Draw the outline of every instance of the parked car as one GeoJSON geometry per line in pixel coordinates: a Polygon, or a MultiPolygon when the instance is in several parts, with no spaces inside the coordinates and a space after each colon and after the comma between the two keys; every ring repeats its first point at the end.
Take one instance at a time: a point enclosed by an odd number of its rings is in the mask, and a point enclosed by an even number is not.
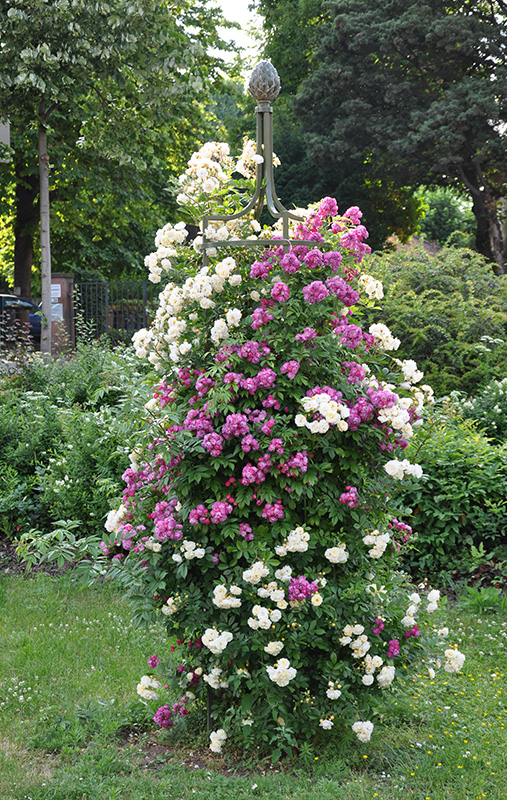
{"type": "Polygon", "coordinates": [[[41,329],[41,307],[31,301],[11,294],[0,294],[0,310],[1,318],[4,319],[4,314],[8,314],[13,317],[18,317],[17,311],[23,309],[28,309],[29,315],[29,334],[32,339],[35,346],[40,347],[41,329]]]}

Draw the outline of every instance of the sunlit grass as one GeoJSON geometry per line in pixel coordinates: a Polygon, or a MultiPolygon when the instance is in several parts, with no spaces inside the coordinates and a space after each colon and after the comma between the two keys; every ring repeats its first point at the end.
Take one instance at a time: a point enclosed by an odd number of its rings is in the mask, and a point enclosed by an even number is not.
{"type": "Polygon", "coordinates": [[[507,744],[506,672],[507,623],[502,612],[478,617],[469,610],[451,613],[449,642],[467,654],[464,669],[458,676],[439,671],[432,681],[424,664],[414,676],[406,675],[399,683],[399,691],[391,695],[383,724],[377,723],[371,742],[364,745],[334,729],[313,752],[306,751],[291,764],[275,765],[258,760],[256,753],[214,758],[207,750],[204,729],[182,747],[167,751],[159,746],[159,733],[139,729],[135,736],[120,738],[117,731],[128,707],[138,702],[135,687],[150,655],[163,647],[159,632],[135,629],[129,622],[128,607],[109,586],[80,591],[66,579],[5,577],[0,582],[0,797],[5,800],[160,800],[262,798],[266,800],[402,800],[499,800],[507,797],[507,769],[504,756],[507,744]],[[77,705],[90,708],[89,721],[81,723],[74,713],[77,705]]]}

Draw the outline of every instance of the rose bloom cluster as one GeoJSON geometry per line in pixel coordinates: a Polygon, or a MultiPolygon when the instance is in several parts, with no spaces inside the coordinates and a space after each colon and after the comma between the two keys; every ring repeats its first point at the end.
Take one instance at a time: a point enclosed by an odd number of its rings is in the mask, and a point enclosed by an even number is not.
{"type": "MultiPolygon", "coordinates": [[[[209,703],[219,728],[209,737],[212,751],[219,754],[227,741],[268,743],[281,717],[300,743],[347,724],[363,743],[369,740],[384,697],[404,668],[424,657],[443,663],[446,672],[460,671],[464,656],[424,623],[428,615],[440,615],[438,590],[423,591],[418,600],[400,577],[399,558],[414,537],[393,492],[399,481],[425,480],[420,467],[405,457],[404,451],[422,423],[432,395],[414,361],[397,359],[398,340],[382,322],[363,324],[372,299],[382,299],[382,286],[361,270],[369,236],[357,206],[340,212],[333,198],[325,198],[291,223],[292,245],[281,245],[278,225],[254,232],[260,245],[251,250],[217,247],[204,267],[198,246],[189,245],[179,223],[159,231],[155,255],[147,260],[151,274],[160,276],[161,292],[153,326],[134,335],[135,352],[153,364],[160,375],[148,410],[152,433],[135,450],[117,510],[110,514],[103,558],[125,582],[138,619],[161,620],[178,643],[157,668],[165,697],[145,675],[140,684],[144,701],[162,705],[158,719],[167,721],[175,693],[185,696],[184,724],[192,724],[193,711],[209,703]]],[[[234,198],[235,183],[226,176],[235,163],[215,142],[191,160],[178,200],[190,209],[204,196],[234,198]]],[[[226,220],[212,220],[204,235],[213,243],[231,239],[226,220]]],[[[235,221],[234,235],[248,240],[258,223],[250,217],[235,221]]],[[[248,151],[241,167],[252,170],[258,160],[248,151]]]]}

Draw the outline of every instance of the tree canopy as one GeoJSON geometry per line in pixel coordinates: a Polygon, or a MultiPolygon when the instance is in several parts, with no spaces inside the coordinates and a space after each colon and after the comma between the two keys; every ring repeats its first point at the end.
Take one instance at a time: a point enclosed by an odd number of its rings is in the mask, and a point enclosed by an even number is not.
{"type": "Polygon", "coordinates": [[[484,2],[460,0],[365,0],[359,5],[353,0],[336,0],[328,5],[331,19],[319,28],[319,41],[311,73],[299,88],[297,104],[314,162],[323,166],[333,162],[345,164],[361,156],[374,162],[381,173],[399,184],[440,183],[464,187],[471,197],[478,226],[477,249],[498,264],[498,272],[505,271],[505,249],[497,209],[498,200],[507,193],[507,166],[505,155],[507,112],[507,77],[505,25],[507,5],[503,0],[484,2]]]}
{"type": "MultiPolygon", "coordinates": [[[[0,0],[0,113],[11,120],[12,165],[0,167],[1,194],[5,205],[15,216],[15,284],[29,294],[34,231],[37,224],[38,179],[37,168],[37,130],[42,126],[47,130],[52,164],[52,185],[54,198],[59,204],[60,235],[56,240],[64,240],[75,224],[75,213],[68,214],[72,221],[65,232],[65,198],[81,196],[80,204],[92,215],[96,197],[100,195],[100,180],[113,197],[109,202],[111,219],[119,225],[118,211],[126,205],[125,190],[140,199],[152,190],[151,202],[162,199],[162,185],[181,168],[182,152],[201,126],[200,99],[218,61],[207,54],[211,41],[216,45],[216,25],[221,15],[201,2],[154,0],[98,0],[92,4],[84,0],[0,0]]],[[[126,218],[134,216],[131,202],[126,218]]]]}

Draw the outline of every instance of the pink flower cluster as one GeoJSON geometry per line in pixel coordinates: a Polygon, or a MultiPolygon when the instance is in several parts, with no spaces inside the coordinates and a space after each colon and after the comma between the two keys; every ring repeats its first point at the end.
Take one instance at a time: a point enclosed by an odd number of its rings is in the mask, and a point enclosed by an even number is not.
{"type": "Polygon", "coordinates": [[[329,296],[329,292],[324,283],[320,280],[316,280],[303,287],[303,295],[306,302],[313,304],[321,302],[329,296]]]}
{"type": "Polygon", "coordinates": [[[314,593],[318,591],[318,585],[317,581],[310,582],[303,576],[301,575],[297,578],[291,578],[289,584],[289,598],[290,602],[299,602],[303,601],[314,593]]]}
{"type": "Polygon", "coordinates": [[[281,500],[276,500],[274,504],[266,503],[262,511],[262,517],[267,520],[271,522],[275,522],[280,519],[284,518],[284,508],[281,500]]]}
{"type": "Polygon", "coordinates": [[[276,282],[273,287],[271,291],[271,297],[275,300],[280,303],[286,302],[290,296],[290,290],[287,284],[283,282],[276,282]]]}
{"type": "Polygon", "coordinates": [[[172,708],[167,704],[163,706],[159,707],[153,718],[156,724],[163,728],[168,728],[174,726],[174,716],[187,716],[189,712],[186,706],[186,698],[182,697],[179,702],[175,702],[172,707],[172,708]]]}
{"type": "Polygon", "coordinates": [[[342,372],[347,375],[347,382],[351,384],[356,384],[364,380],[366,376],[366,373],[364,369],[361,365],[354,361],[346,361],[341,363],[341,368],[342,372]]]}
{"type": "Polygon", "coordinates": [[[377,618],[376,618],[374,622],[373,633],[375,636],[380,635],[381,631],[385,628],[385,624],[383,620],[379,617],[377,618]]]}
{"type": "Polygon", "coordinates": [[[386,654],[386,658],[393,658],[399,655],[400,649],[399,639],[393,639],[389,640],[388,647],[386,654]]]}
{"type": "Polygon", "coordinates": [[[172,385],[168,385],[163,382],[155,388],[153,393],[153,397],[158,400],[160,407],[163,408],[169,403],[172,403],[174,400],[174,388],[172,385]]]}
{"type": "Polygon", "coordinates": [[[405,631],[405,638],[408,639],[412,637],[419,637],[420,635],[420,631],[417,624],[416,623],[413,627],[408,630],[405,631]]]}
{"type": "Polygon", "coordinates": [[[306,327],[301,334],[295,334],[295,341],[299,341],[304,342],[310,341],[317,338],[317,333],[314,329],[310,327],[306,327]]]}
{"type": "Polygon", "coordinates": [[[283,363],[279,371],[283,374],[287,374],[288,379],[293,379],[297,374],[300,368],[299,362],[295,360],[291,360],[291,361],[283,363]]]}
{"type": "Polygon", "coordinates": [[[246,542],[250,541],[254,539],[254,534],[250,525],[246,523],[239,523],[239,532],[246,542]]]}
{"type": "Polygon", "coordinates": [[[158,541],[163,542],[169,539],[178,540],[182,538],[182,524],[178,519],[175,512],[175,508],[177,504],[177,500],[173,498],[170,502],[161,501],[156,504],[154,511],[148,514],[148,517],[154,520],[155,533],[155,537],[158,541]]]}
{"type": "Polygon", "coordinates": [[[210,519],[209,512],[203,504],[199,504],[196,508],[191,510],[189,514],[189,523],[193,525],[204,524],[210,524],[211,520],[210,519]]]}
{"type": "Polygon", "coordinates": [[[215,432],[206,434],[203,438],[202,446],[211,456],[216,457],[220,456],[224,443],[224,438],[219,434],[215,432]]]}
{"type": "Polygon", "coordinates": [[[326,280],[326,286],[331,294],[337,297],[345,306],[350,307],[356,304],[359,300],[359,293],[351,288],[345,280],[337,276],[334,276],[326,280]]]}
{"type": "Polygon", "coordinates": [[[233,511],[233,505],[230,503],[222,501],[217,501],[212,504],[210,515],[212,523],[219,523],[224,522],[227,518],[233,511]]]}
{"type": "Polygon", "coordinates": [[[345,504],[350,508],[354,508],[358,507],[359,503],[359,499],[358,492],[357,488],[353,486],[347,485],[346,488],[347,491],[341,494],[339,498],[339,502],[345,504]]]}
{"type": "Polygon", "coordinates": [[[277,466],[280,472],[287,475],[289,477],[295,477],[306,472],[308,468],[308,461],[307,450],[299,452],[292,456],[284,463],[277,466]]]}
{"type": "Polygon", "coordinates": [[[225,423],[222,428],[222,433],[225,439],[229,439],[233,436],[240,437],[249,433],[249,428],[247,418],[244,414],[237,414],[235,413],[227,415],[225,423]]]}

